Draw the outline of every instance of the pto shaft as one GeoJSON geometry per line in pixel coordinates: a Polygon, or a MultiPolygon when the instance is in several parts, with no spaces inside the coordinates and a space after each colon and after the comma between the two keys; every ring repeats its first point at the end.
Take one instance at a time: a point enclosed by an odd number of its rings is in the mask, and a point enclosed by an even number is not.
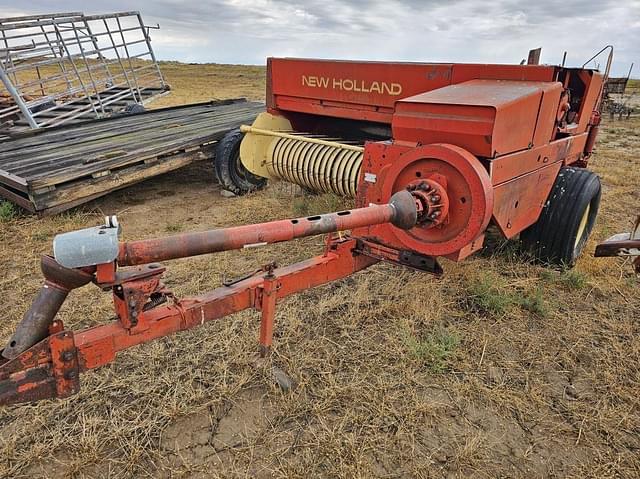
{"type": "Polygon", "coordinates": [[[409,229],[417,223],[418,210],[415,198],[407,191],[401,191],[393,195],[389,203],[311,217],[283,220],[251,225],[176,235],[162,238],[121,243],[117,263],[122,266],[131,266],[230,250],[246,248],[291,240],[293,239],[385,223],[390,223],[402,229],[409,229]]]}
{"type": "Polygon", "coordinates": [[[117,251],[117,261],[120,266],[132,266],[229,250],[258,246],[311,236],[385,223],[390,223],[402,229],[410,229],[417,223],[419,213],[425,209],[418,207],[420,200],[405,190],[393,195],[389,203],[323,215],[193,233],[171,236],[163,238],[120,243],[119,247],[108,234],[113,228],[91,228],[59,236],[54,243],[55,259],[46,255],[42,261],[45,283],[35,301],[5,348],[0,354],[7,359],[12,359],[47,336],[50,326],[69,292],[93,280],[96,265],[112,261],[117,251]]]}

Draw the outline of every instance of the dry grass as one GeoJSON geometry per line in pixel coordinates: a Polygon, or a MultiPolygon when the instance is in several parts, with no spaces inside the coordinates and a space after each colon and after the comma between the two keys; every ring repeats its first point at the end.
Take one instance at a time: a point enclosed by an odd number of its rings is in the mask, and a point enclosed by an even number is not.
{"type": "MultiPolygon", "coordinates": [[[[545,477],[638,477],[640,473],[640,370],[640,297],[628,264],[615,259],[595,259],[585,254],[572,273],[561,273],[526,263],[508,243],[460,264],[446,263],[442,280],[384,264],[335,283],[300,294],[279,304],[273,362],[288,371],[299,383],[289,394],[274,387],[266,373],[253,367],[259,314],[249,311],[120,354],[114,364],[83,376],[82,392],[70,399],[0,409],[0,477],[545,477]]],[[[208,164],[199,164],[137,185],[55,218],[9,217],[0,223],[0,293],[6,304],[0,337],[8,338],[40,284],[36,257],[49,251],[54,233],[99,223],[104,213],[118,213],[127,239],[286,217],[302,209],[311,213],[341,202],[331,197],[311,197],[301,203],[286,186],[276,185],[249,197],[222,199],[208,164]]],[[[640,118],[604,126],[593,166],[604,180],[602,213],[587,252],[593,251],[595,240],[628,228],[640,202],[640,118]]],[[[170,262],[166,283],[180,295],[200,293],[218,285],[223,274],[236,275],[274,259],[286,265],[322,249],[319,237],[246,252],[235,252],[170,262]]],[[[162,67],[175,91],[162,102],[196,101],[245,93],[255,98],[263,87],[263,70],[251,67],[171,65],[162,67]]],[[[89,287],[72,294],[60,317],[75,330],[112,317],[108,295],[89,287]]]]}
{"type": "Polygon", "coordinates": [[[175,62],[160,62],[160,67],[166,80],[172,88],[172,93],[151,103],[149,108],[153,108],[220,99],[245,97],[251,100],[264,100],[265,84],[265,68],[261,66],[209,64],[186,64],[175,62]]]}

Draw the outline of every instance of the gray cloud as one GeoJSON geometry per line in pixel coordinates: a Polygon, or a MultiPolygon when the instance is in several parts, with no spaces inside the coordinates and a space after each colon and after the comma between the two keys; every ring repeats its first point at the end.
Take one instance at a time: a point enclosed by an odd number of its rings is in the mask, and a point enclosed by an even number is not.
{"type": "MultiPolygon", "coordinates": [[[[543,50],[542,61],[557,64],[567,50],[569,64],[579,65],[605,44],[612,43],[616,48],[613,75],[624,75],[632,61],[639,65],[635,76],[640,76],[640,0],[539,0],[535,1],[509,0],[482,1],[478,0],[437,1],[433,0],[331,0],[304,2],[289,0],[142,0],[136,3],[122,0],[112,0],[107,7],[112,11],[138,9],[149,24],[159,23],[162,29],[151,33],[158,58],[200,62],[263,63],[266,56],[298,56],[413,61],[517,62],[526,56],[529,49],[541,46],[543,50]]],[[[12,14],[80,10],[90,13],[104,13],[105,4],[74,0],[31,0],[20,5],[0,0],[0,15],[7,16],[12,14]]]]}

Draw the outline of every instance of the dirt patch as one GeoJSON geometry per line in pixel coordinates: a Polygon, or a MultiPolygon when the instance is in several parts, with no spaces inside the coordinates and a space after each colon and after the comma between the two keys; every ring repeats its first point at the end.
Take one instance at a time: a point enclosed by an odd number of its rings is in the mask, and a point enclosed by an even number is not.
{"type": "MultiPolygon", "coordinates": [[[[160,441],[160,447],[165,454],[165,463],[164,477],[171,477],[171,473],[198,472],[208,474],[230,465],[241,466],[237,460],[235,452],[245,450],[269,432],[270,419],[273,415],[274,411],[264,390],[254,389],[243,391],[232,401],[228,401],[216,408],[178,418],[163,431],[160,441]]],[[[245,462],[244,467],[250,465],[245,462]]]]}

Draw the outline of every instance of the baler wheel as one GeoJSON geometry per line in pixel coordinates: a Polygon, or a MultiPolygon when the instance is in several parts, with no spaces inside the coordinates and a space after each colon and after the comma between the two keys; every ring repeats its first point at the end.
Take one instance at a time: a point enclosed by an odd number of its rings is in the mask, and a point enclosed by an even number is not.
{"type": "Polygon", "coordinates": [[[594,225],[600,202],[601,192],[601,184],[598,176],[592,172],[585,169],[570,167],[564,167],[560,171],[545,205],[537,222],[525,230],[520,235],[520,239],[524,248],[534,254],[537,259],[543,262],[570,268],[574,266],[576,261],[586,244],[594,225]]]}
{"type": "Polygon", "coordinates": [[[232,192],[237,195],[242,195],[262,188],[266,186],[267,180],[251,173],[245,168],[240,159],[240,147],[244,134],[239,129],[235,129],[228,132],[218,143],[215,151],[214,166],[219,181],[225,189],[232,192]]]}

